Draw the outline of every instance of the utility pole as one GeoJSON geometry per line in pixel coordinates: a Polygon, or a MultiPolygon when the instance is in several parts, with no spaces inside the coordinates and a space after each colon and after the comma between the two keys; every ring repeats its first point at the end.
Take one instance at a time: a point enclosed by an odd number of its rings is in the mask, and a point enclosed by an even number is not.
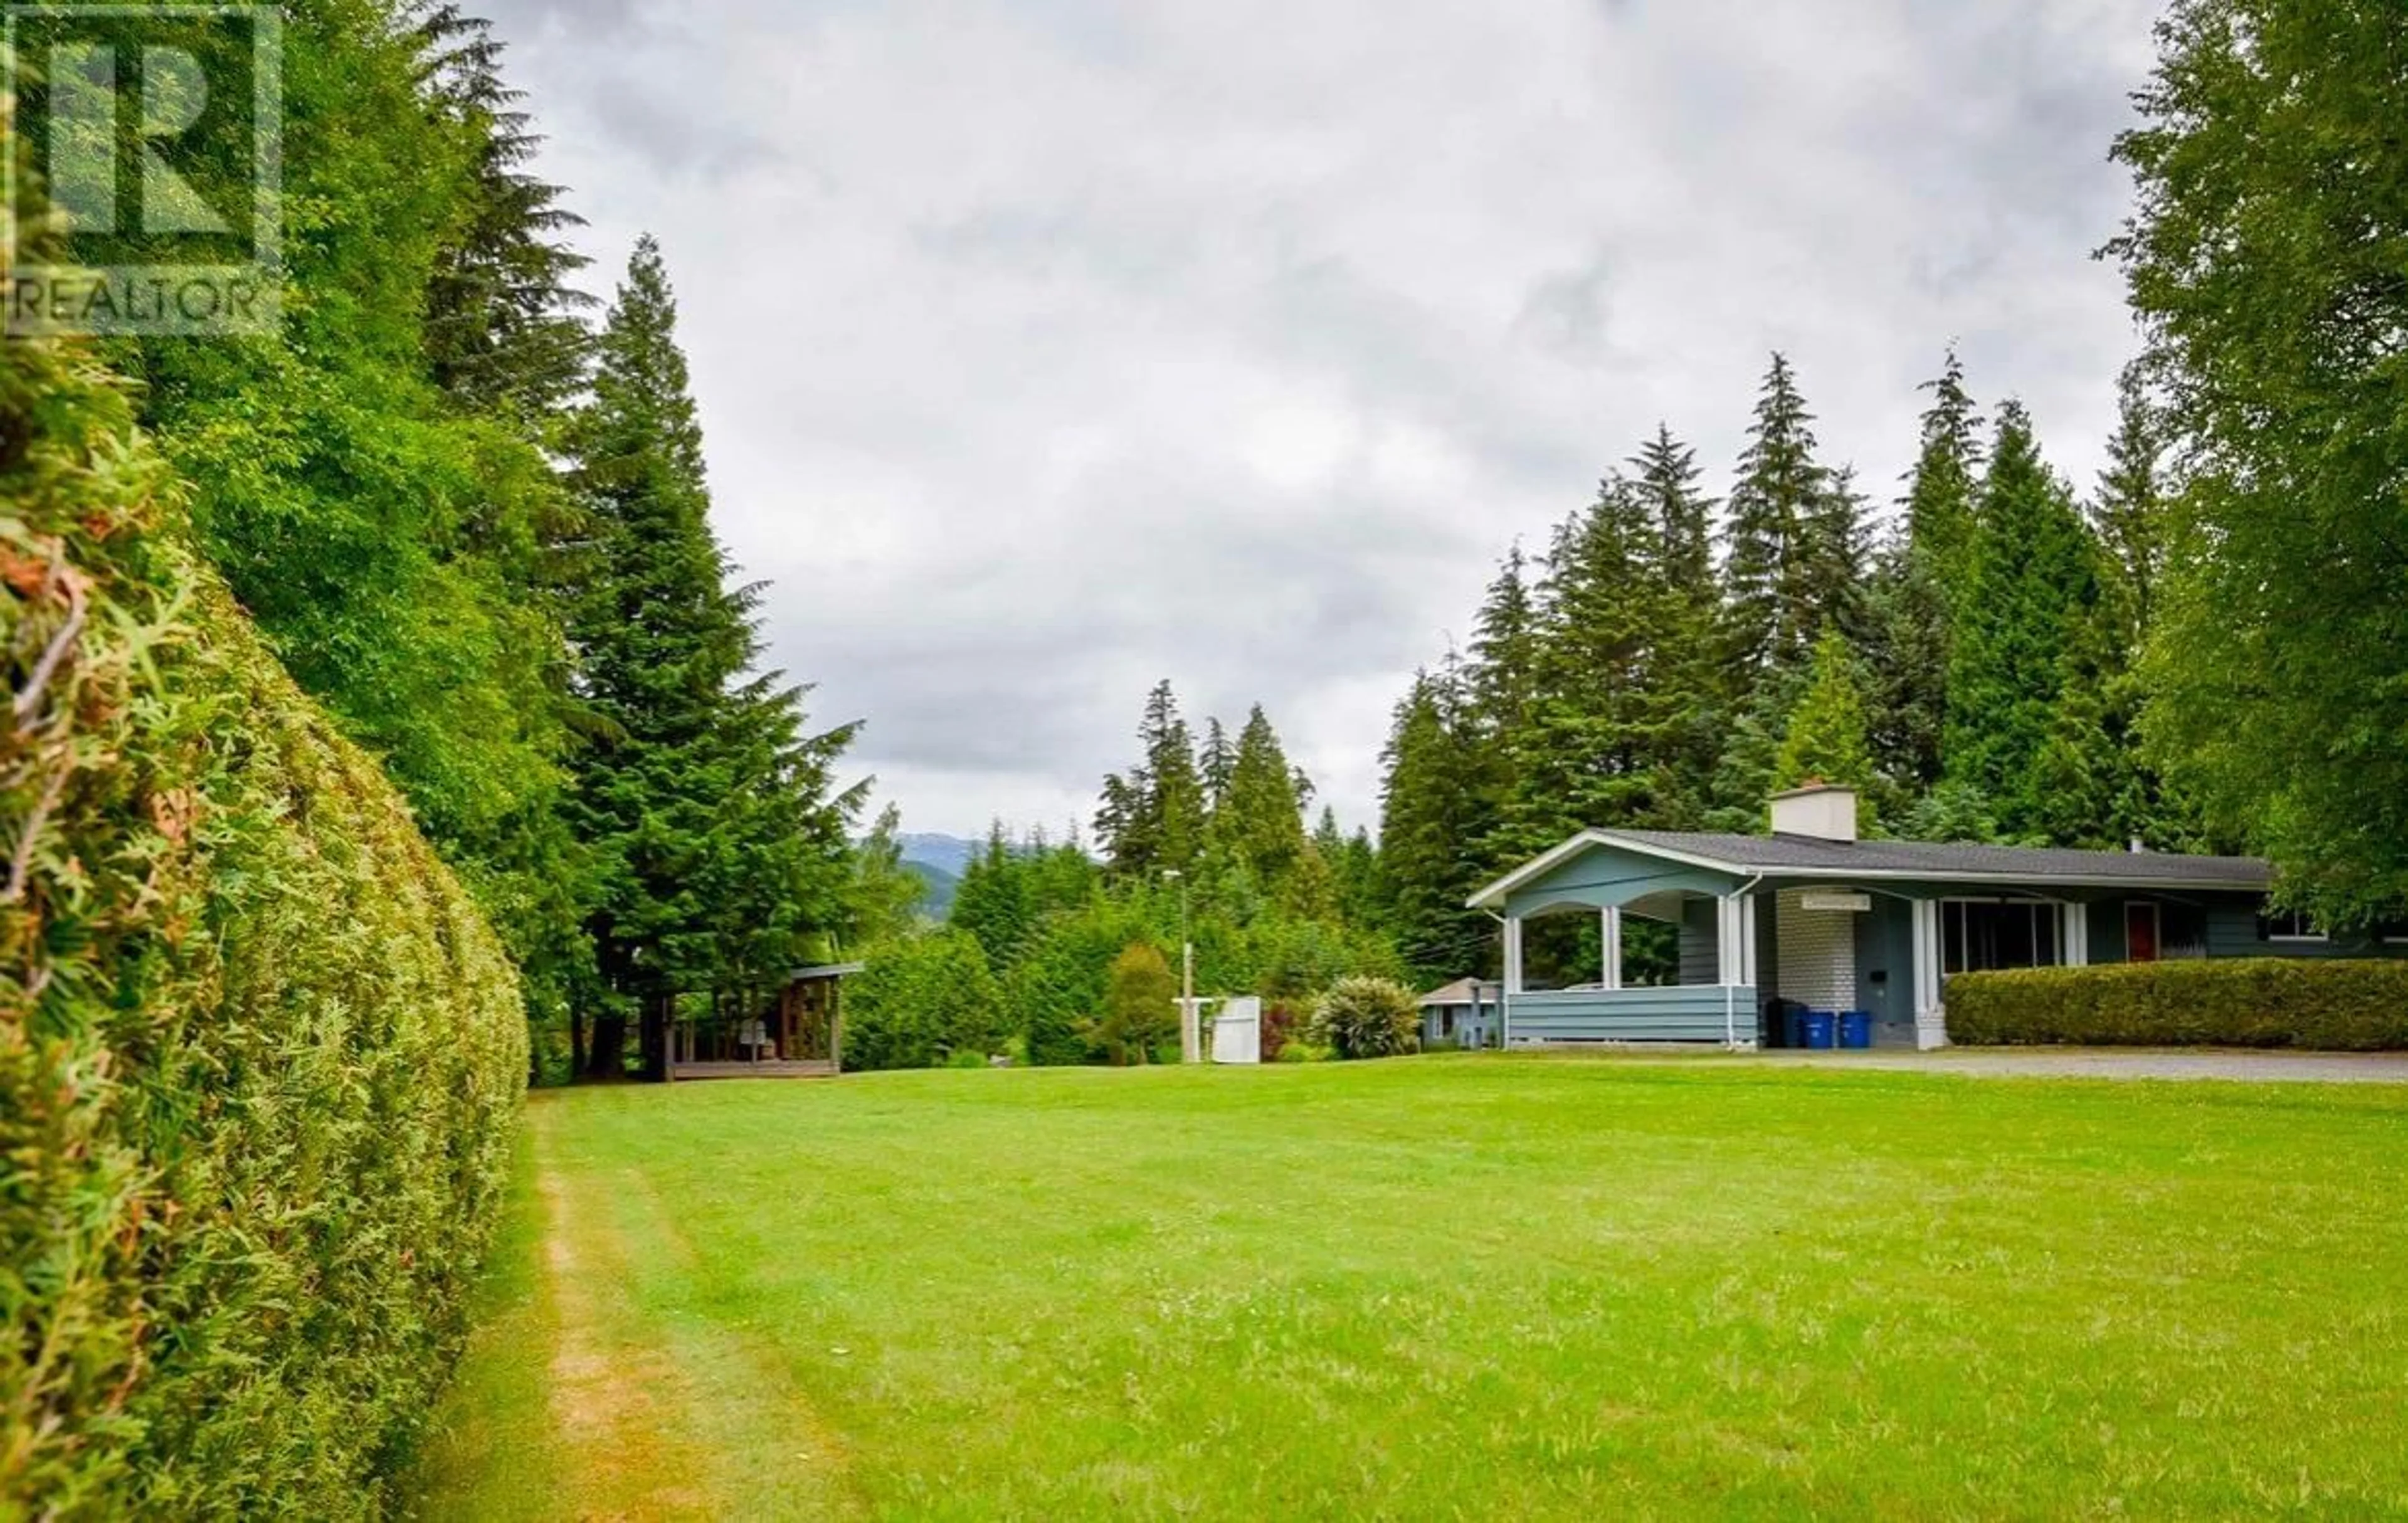
{"type": "Polygon", "coordinates": [[[1193,1065],[1202,1062],[1200,1025],[1193,984],[1194,952],[1190,924],[1188,884],[1181,869],[1164,869],[1164,879],[1179,882],[1181,894],[1182,957],[1181,1036],[1183,1064],[1193,1065]]]}

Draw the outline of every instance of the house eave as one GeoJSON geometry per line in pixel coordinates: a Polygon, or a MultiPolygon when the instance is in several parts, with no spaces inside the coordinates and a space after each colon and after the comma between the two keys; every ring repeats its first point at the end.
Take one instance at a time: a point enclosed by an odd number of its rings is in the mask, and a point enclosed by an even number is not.
{"type": "Polygon", "coordinates": [[[1602,829],[1590,828],[1479,891],[1468,903],[1468,908],[1498,911],[1514,891],[1592,846],[1606,846],[1651,858],[1745,879],[1847,883],[1921,883],[1985,887],[2051,886],[2089,890],[2262,893],[2272,888],[2272,875],[2249,882],[2172,874],[2145,876],[2040,870],[1999,872],[1928,868],[1860,868],[1838,865],[1810,867],[1785,863],[1755,863],[1683,850],[1602,829]]]}

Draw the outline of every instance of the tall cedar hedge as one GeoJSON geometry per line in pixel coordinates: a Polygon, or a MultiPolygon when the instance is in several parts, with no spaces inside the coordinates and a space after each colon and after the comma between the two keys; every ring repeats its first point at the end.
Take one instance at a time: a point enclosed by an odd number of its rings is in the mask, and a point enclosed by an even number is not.
{"type": "Polygon", "coordinates": [[[525,1028],[512,970],[494,935],[423,839],[375,762],[341,739],[288,679],[185,541],[177,483],[133,430],[124,400],[92,357],[68,345],[0,344],[0,622],[11,701],[0,717],[0,1517],[367,1515],[462,1341],[463,1300],[495,1216],[526,1065],[525,1028]]]}
{"type": "Polygon", "coordinates": [[[2261,958],[2177,961],[1959,975],[1948,984],[1948,1028],[1952,1041],[1969,1044],[2188,1045],[2341,1051],[2408,1050],[2408,962],[2261,958]]]}

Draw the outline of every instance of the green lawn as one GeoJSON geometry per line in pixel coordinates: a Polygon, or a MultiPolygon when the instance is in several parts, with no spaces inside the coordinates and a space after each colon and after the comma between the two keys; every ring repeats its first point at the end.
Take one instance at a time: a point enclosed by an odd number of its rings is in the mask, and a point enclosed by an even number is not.
{"type": "Polygon", "coordinates": [[[2408,1512],[2408,1089],[1980,1080],[1691,1064],[1461,1058],[1257,1070],[953,1072],[575,1093],[535,1100],[515,1222],[499,1254],[481,1330],[421,1466],[430,1517],[1129,1516],[1674,1517],[2352,1515],[2408,1512]]]}

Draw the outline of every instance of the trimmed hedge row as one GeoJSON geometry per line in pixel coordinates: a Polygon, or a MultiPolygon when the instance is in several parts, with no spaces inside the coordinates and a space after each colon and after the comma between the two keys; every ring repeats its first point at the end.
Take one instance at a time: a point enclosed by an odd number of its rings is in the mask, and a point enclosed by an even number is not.
{"type": "Polygon", "coordinates": [[[293,684],[183,539],[175,481],[137,437],[113,381],[77,346],[14,341],[0,346],[0,646],[12,695],[0,731],[0,1517],[371,1516],[464,1338],[464,1301],[496,1217],[526,1064],[524,1017],[505,952],[381,774],[293,684]]]}
{"type": "Polygon", "coordinates": [[[1960,975],[1949,981],[1946,1021],[1951,1042],[1975,1045],[2190,1045],[2342,1051],[2408,1050],[2408,961],[2261,959],[2177,961],[1960,975]]]}

